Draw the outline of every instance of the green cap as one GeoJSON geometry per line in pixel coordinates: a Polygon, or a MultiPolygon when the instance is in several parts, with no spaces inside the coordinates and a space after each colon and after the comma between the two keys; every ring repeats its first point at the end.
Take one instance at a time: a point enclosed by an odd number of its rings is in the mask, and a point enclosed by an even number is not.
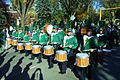
{"type": "Polygon", "coordinates": [[[43,28],[45,27],[40,27],[41,30],[45,29],[43,28]]]}
{"type": "Polygon", "coordinates": [[[56,25],[52,27],[55,29],[57,29],[59,27],[56,25]]]}
{"type": "Polygon", "coordinates": [[[72,30],[72,28],[69,28],[68,31],[71,32],[72,30]]]}

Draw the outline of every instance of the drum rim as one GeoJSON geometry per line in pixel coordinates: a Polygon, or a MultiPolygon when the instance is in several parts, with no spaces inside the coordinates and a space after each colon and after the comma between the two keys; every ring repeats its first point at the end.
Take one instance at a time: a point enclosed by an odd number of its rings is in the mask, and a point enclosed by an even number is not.
{"type": "Polygon", "coordinates": [[[89,58],[89,55],[86,53],[77,53],[76,56],[78,58],[89,58]]]}
{"type": "Polygon", "coordinates": [[[58,50],[57,49],[56,54],[67,54],[67,52],[63,50],[58,50]]]}

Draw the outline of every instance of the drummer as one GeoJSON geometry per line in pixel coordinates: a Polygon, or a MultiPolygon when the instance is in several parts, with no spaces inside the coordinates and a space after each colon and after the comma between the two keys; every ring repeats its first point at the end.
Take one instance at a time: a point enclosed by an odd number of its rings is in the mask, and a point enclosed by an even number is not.
{"type": "Polygon", "coordinates": [[[39,40],[37,32],[34,30],[33,29],[32,37],[32,41],[34,44],[38,44],[38,40],[39,40]]]}
{"type": "MultiPolygon", "coordinates": [[[[39,40],[39,38],[37,32],[34,30],[33,29],[32,38],[33,45],[37,45],[39,40]]],[[[31,59],[33,60],[35,57],[35,55],[38,59],[38,63],[42,62],[41,61],[41,57],[39,53],[38,55],[31,54],[31,59]]]]}
{"type": "Polygon", "coordinates": [[[97,59],[98,56],[96,52],[97,46],[98,48],[97,42],[97,38],[96,37],[92,35],[92,30],[90,29],[88,30],[87,31],[87,35],[84,35],[83,37],[84,43],[83,48],[84,46],[84,50],[82,50],[86,52],[87,50],[88,54],[90,51],[90,55],[91,59],[90,58],[91,61],[89,62],[93,65],[95,66],[93,67],[97,67],[98,63],[98,57],[97,59]]]}
{"type": "Polygon", "coordinates": [[[97,38],[96,37],[92,35],[92,30],[90,29],[87,30],[87,35],[85,35],[83,36],[83,40],[84,44],[83,45],[83,51],[81,48],[80,53],[82,50],[83,54],[84,52],[89,54],[90,52],[90,58],[89,56],[90,60],[89,58],[90,62],[90,65],[84,68],[78,67],[75,68],[75,69],[78,74],[80,79],[82,78],[82,74],[85,74],[87,75],[88,79],[91,79],[92,77],[92,66],[97,67],[98,62],[98,58],[96,57],[98,57],[97,53],[95,49],[97,48],[97,38]],[[85,71],[82,73],[81,72],[81,71],[85,71]],[[87,69],[87,73],[86,71],[87,69]]]}
{"type": "MultiPolygon", "coordinates": [[[[26,32],[23,38],[24,43],[26,43],[30,41],[30,36],[28,36],[27,32],[26,32]]],[[[26,52],[25,56],[28,56],[31,50],[30,51],[26,50],[25,49],[25,54],[26,52]]]]}
{"type": "MultiPolygon", "coordinates": [[[[15,39],[19,38],[18,37],[18,33],[15,29],[12,34],[12,38],[15,39]]],[[[15,52],[17,52],[17,46],[14,46],[15,52]]]]}
{"type": "Polygon", "coordinates": [[[17,39],[18,35],[18,33],[15,29],[12,34],[12,38],[17,39]]]}
{"type": "MultiPolygon", "coordinates": [[[[53,25],[53,30],[51,34],[50,35],[50,40],[49,40],[51,45],[55,46],[54,47],[55,52],[58,48],[60,44],[60,38],[57,30],[58,26],[56,24],[54,27],[53,25]]],[[[48,66],[49,69],[53,68],[53,62],[55,57],[55,53],[54,55],[48,56],[48,65],[49,67],[48,66]]]]}
{"type": "Polygon", "coordinates": [[[65,33],[63,29],[62,28],[58,28],[58,32],[60,39],[60,43],[62,43],[64,38],[65,33]]]}
{"type": "Polygon", "coordinates": [[[44,28],[44,27],[39,28],[41,29],[40,33],[39,34],[39,39],[38,43],[43,46],[47,45],[48,39],[48,35],[45,33],[44,28]]]}
{"type": "Polygon", "coordinates": [[[23,39],[24,34],[22,30],[22,29],[20,29],[18,34],[18,38],[20,39],[21,42],[23,39]]]}
{"type": "Polygon", "coordinates": [[[59,46],[61,41],[60,42],[60,38],[57,28],[58,30],[58,26],[56,25],[54,26],[53,27],[53,31],[52,31],[50,39],[50,43],[54,46],[55,50],[57,50],[59,46]]]}
{"type": "Polygon", "coordinates": [[[103,49],[106,45],[106,37],[102,29],[100,29],[98,35],[97,33],[98,46],[98,50],[101,51],[102,54],[98,55],[99,60],[100,64],[103,64],[103,49]]]}
{"type": "MultiPolygon", "coordinates": [[[[41,27],[40,29],[39,40],[38,42],[41,46],[41,55],[40,53],[39,58],[42,58],[42,53],[43,53],[44,49],[43,51],[44,46],[46,46],[48,42],[48,35],[45,33],[44,28],[45,27],[41,27]]],[[[42,62],[42,59],[41,60],[40,62],[42,62]]]]}
{"type": "MultiPolygon", "coordinates": [[[[76,49],[78,45],[78,44],[77,40],[75,36],[73,36],[72,31],[71,27],[70,29],[69,27],[67,35],[64,36],[63,45],[60,45],[65,49],[63,50],[67,51],[68,55],[67,59],[68,57],[68,67],[72,68],[70,69],[73,70],[75,61],[75,54],[73,53],[74,51],[74,49],[76,49]]],[[[63,65],[60,70],[63,72],[66,72],[66,68],[62,67],[65,65],[63,65]]]]}

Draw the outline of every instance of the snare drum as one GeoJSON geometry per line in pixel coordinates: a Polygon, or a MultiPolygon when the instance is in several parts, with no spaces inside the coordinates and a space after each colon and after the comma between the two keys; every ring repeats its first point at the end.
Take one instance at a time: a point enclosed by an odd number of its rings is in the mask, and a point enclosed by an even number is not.
{"type": "Polygon", "coordinates": [[[111,55],[112,54],[112,50],[107,49],[103,49],[104,55],[111,55]]]}
{"type": "Polygon", "coordinates": [[[32,53],[35,54],[39,54],[41,52],[41,48],[40,45],[33,45],[32,48],[32,53]]]}
{"type": "Polygon", "coordinates": [[[24,43],[18,43],[17,46],[17,50],[23,50],[24,49],[23,44],[24,43]]]}
{"type": "Polygon", "coordinates": [[[10,38],[6,38],[7,42],[6,40],[6,44],[10,45],[12,42],[10,38]]]}
{"type": "Polygon", "coordinates": [[[54,54],[54,50],[53,46],[47,45],[49,46],[44,46],[44,54],[48,56],[53,55],[54,54]]]}
{"type": "Polygon", "coordinates": [[[17,40],[13,40],[12,43],[13,46],[15,46],[19,43],[18,42],[17,40]]]}
{"type": "Polygon", "coordinates": [[[30,43],[26,43],[25,46],[25,50],[32,50],[32,44],[30,43]]]}
{"type": "Polygon", "coordinates": [[[67,52],[62,50],[57,50],[56,53],[56,58],[55,59],[59,62],[63,62],[67,61],[67,52]]]}
{"type": "Polygon", "coordinates": [[[76,65],[79,67],[87,67],[89,64],[89,55],[86,53],[80,53],[76,54],[76,65]]]}

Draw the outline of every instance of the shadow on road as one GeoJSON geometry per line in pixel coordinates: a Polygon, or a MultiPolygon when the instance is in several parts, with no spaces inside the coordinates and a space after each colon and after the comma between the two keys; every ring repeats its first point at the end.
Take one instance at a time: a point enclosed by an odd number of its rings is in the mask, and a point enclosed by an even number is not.
{"type": "Polygon", "coordinates": [[[96,68],[98,69],[94,71],[94,80],[120,80],[120,54],[119,47],[117,50],[113,52],[111,56],[106,56],[104,57],[104,61],[105,61],[103,66],[96,68]]]}
{"type": "Polygon", "coordinates": [[[6,53],[1,56],[0,54],[0,65],[4,62],[5,58],[4,58],[8,53],[7,51],[6,53]]]}
{"type": "Polygon", "coordinates": [[[22,75],[21,73],[22,69],[20,65],[21,64],[23,59],[25,58],[23,57],[21,58],[20,58],[17,64],[13,67],[12,71],[6,78],[6,80],[14,80],[12,79],[17,80],[23,80],[20,78],[22,78],[21,74],[22,75]]]}
{"type": "Polygon", "coordinates": [[[27,64],[22,73],[22,80],[30,80],[30,78],[28,72],[30,68],[31,64],[32,66],[32,61],[31,63],[27,64]]]}
{"type": "Polygon", "coordinates": [[[44,80],[43,77],[43,76],[42,72],[40,68],[37,68],[33,74],[31,78],[31,80],[44,80]]]}
{"type": "Polygon", "coordinates": [[[12,60],[17,56],[12,56],[14,57],[11,57],[5,65],[2,65],[4,66],[0,68],[0,80],[3,76],[7,75],[6,74],[9,70],[10,66],[10,62],[12,62],[12,60]]]}

